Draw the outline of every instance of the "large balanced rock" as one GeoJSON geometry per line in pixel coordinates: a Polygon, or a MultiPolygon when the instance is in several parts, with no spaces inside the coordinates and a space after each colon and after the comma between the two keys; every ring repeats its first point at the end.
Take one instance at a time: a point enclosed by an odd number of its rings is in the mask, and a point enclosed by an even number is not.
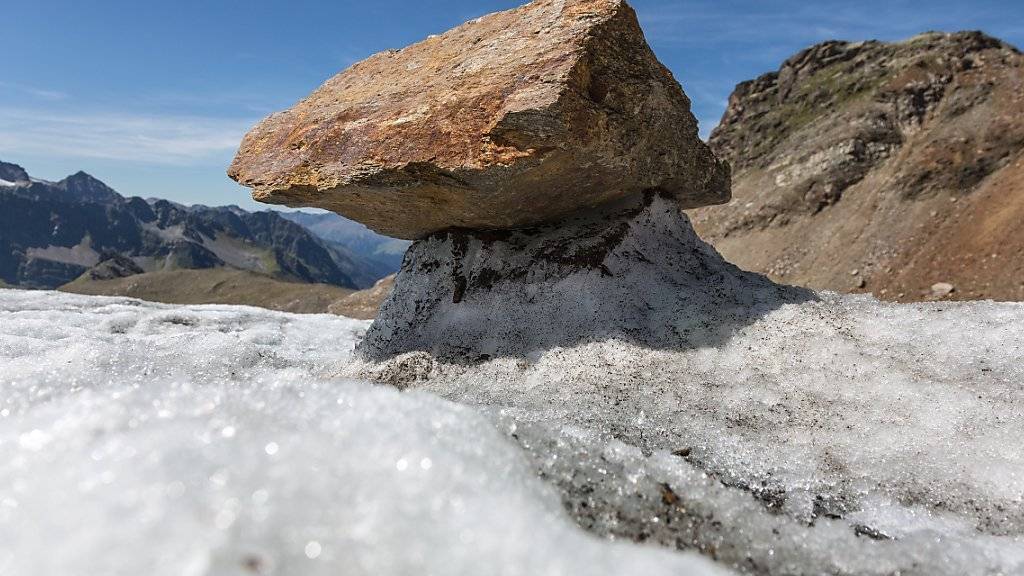
{"type": "Polygon", "coordinates": [[[364,223],[380,233],[414,240],[443,229],[509,229],[554,221],[595,206],[635,207],[645,190],[671,195],[682,208],[722,203],[729,199],[729,171],[699,139],[687,96],[648,46],[632,9],[622,0],[539,0],[516,9],[485,16],[401,50],[379,53],[343,71],[289,110],[269,116],[246,136],[228,174],[251,189],[258,202],[325,208],[364,223]]]}

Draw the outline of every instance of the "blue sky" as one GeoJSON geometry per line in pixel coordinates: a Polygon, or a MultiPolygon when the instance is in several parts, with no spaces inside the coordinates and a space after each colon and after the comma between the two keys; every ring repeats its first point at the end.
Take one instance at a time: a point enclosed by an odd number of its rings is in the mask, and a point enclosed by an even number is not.
{"type": "MultiPolygon", "coordinates": [[[[83,168],[127,195],[158,196],[186,203],[235,204],[256,209],[245,191],[223,175],[242,134],[265,114],[290,106],[336,72],[376,51],[401,47],[480,15],[518,5],[519,0],[361,0],[226,1],[6,0],[0,44],[0,159],[21,163],[35,176],[54,180],[83,168]]],[[[782,60],[803,47],[829,38],[898,40],[926,30],[980,29],[1020,46],[1024,44],[1024,0],[875,1],[634,0],[635,6],[653,49],[685,86],[705,135],[719,119],[733,85],[778,67],[782,60]]]]}

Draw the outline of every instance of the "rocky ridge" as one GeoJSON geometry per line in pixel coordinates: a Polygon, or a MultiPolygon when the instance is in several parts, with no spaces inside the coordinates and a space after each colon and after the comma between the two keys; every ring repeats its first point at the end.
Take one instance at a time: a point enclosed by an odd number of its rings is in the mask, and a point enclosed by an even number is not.
{"type": "Polygon", "coordinates": [[[11,186],[30,182],[30,178],[27,172],[20,166],[16,164],[0,161],[0,180],[4,181],[4,185],[11,186]]]}
{"type": "Polygon", "coordinates": [[[1016,48],[976,31],[951,34],[927,33],[899,43],[833,41],[814,46],[788,59],[778,71],[739,85],[730,98],[729,107],[709,141],[716,153],[733,164],[733,203],[720,209],[694,211],[695,228],[730,260],[746,268],[767,273],[773,278],[816,288],[870,291],[886,299],[913,300],[932,297],[932,284],[949,282],[957,288],[948,297],[1024,299],[1024,234],[1015,215],[1024,214],[1024,190],[1020,187],[1024,148],[1024,58],[1016,48]]]}

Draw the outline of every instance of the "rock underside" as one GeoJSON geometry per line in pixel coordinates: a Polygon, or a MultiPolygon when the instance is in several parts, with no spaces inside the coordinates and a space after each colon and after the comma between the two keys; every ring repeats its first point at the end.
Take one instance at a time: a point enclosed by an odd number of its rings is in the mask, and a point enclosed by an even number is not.
{"type": "Polygon", "coordinates": [[[269,116],[245,137],[228,175],[252,189],[254,198],[264,202],[329,209],[391,236],[416,239],[447,228],[510,229],[554,221],[592,207],[621,203],[631,209],[644,191],[655,189],[673,196],[684,208],[722,203],[729,199],[728,166],[718,161],[698,136],[688,97],[648,47],[633,10],[622,0],[539,0],[516,9],[485,16],[401,50],[382,52],[343,71],[289,110],[269,116]]]}

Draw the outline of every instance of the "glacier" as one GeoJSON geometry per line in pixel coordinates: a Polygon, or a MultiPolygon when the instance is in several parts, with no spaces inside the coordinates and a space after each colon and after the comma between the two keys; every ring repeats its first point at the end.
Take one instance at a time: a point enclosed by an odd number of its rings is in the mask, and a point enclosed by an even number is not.
{"type": "Polygon", "coordinates": [[[657,350],[614,338],[468,364],[441,364],[412,352],[393,361],[431,375],[398,388],[352,379],[353,351],[370,323],[325,315],[295,315],[235,306],[177,306],[48,292],[0,290],[0,574],[75,574],[236,575],[267,574],[1024,574],[1024,305],[990,303],[887,305],[869,298],[829,295],[772,309],[711,346],[657,350]]]}

